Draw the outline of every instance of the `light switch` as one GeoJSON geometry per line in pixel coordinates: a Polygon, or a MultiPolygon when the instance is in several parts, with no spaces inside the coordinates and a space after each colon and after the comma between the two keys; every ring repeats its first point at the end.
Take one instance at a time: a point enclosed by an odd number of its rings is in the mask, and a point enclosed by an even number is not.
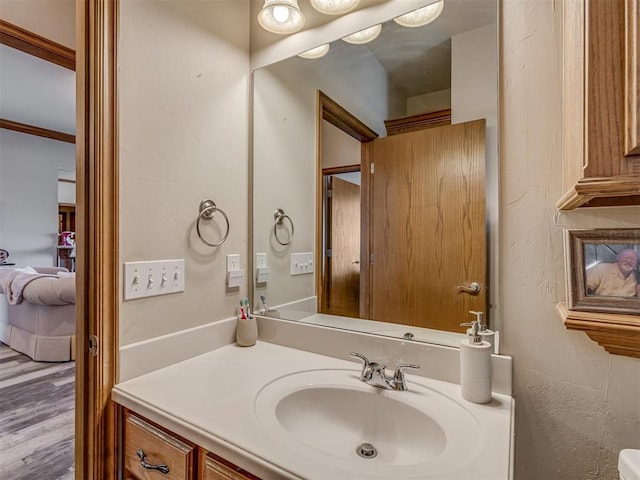
{"type": "Polygon", "coordinates": [[[130,300],[138,298],[161,295],[180,292],[184,291],[184,259],[176,259],[174,260],[164,260],[141,262],[124,262],[124,300],[130,300]]]}
{"type": "Polygon", "coordinates": [[[313,252],[307,252],[303,253],[292,253],[291,258],[290,274],[292,275],[310,274],[314,272],[314,256],[313,252]]]}
{"type": "Polygon", "coordinates": [[[267,268],[267,253],[256,253],[256,268],[258,269],[267,268]]]}
{"type": "Polygon", "coordinates": [[[230,254],[226,256],[227,264],[227,272],[235,271],[240,270],[240,255],[238,254],[230,254]]]}

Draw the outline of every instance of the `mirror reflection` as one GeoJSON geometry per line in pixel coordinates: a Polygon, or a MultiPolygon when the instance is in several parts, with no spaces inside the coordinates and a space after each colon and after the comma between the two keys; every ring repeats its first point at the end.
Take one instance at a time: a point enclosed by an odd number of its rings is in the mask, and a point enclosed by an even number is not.
{"type": "Polygon", "coordinates": [[[336,40],[325,55],[314,59],[294,57],[254,71],[253,205],[254,303],[281,318],[408,338],[457,346],[463,328],[458,324],[473,320],[468,311],[484,311],[492,329],[497,326],[491,289],[496,270],[491,252],[495,249],[497,182],[497,41],[495,0],[447,0],[438,19],[420,28],[406,28],[391,20],[383,24],[377,39],[363,45],[336,40]],[[285,211],[288,218],[278,220],[277,210],[285,211]]]}

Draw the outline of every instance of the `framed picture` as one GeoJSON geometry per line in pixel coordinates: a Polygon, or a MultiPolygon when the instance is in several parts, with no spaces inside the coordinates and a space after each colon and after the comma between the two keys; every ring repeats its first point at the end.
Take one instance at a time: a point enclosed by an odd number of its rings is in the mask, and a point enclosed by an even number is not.
{"type": "Polygon", "coordinates": [[[568,256],[568,306],[570,310],[640,315],[640,275],[639,271],[640,249],[640,229],[593,229],[591,230],[569,230],[567,238],[568,256]]]}

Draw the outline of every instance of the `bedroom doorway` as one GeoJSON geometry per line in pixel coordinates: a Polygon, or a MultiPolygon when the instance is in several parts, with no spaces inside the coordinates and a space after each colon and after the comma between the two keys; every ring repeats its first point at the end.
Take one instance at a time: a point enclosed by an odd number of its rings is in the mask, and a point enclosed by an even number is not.
{"type": "MultiPolygon", "coordinates": [[[[90,2],[69,2],[75,9],[76,52],[69,58],[66,52],[54,47],[52,52],[42,46],[43,36],[34,41],[1,19],[0,46],[23,47],[32,55],[52,56],[75,63],[76,79],[75,95],[76,221],[76,285],[75,440],[73,445],[75,478],[85,480],[116,478],[117,446],[116,410],[109,395],[116,379],[117,365],[118,295],[118,206],[116,84],[115,66],[118,10],[118,1],[95,0],[90,2]]],[[[0,118],[0,128],[24,128],[0,118]]],[[[26,3],[15,2],[11,5],[26,6],[26,3]]],[[[55,232],[55,214],[53,218],[55,232]]]]}

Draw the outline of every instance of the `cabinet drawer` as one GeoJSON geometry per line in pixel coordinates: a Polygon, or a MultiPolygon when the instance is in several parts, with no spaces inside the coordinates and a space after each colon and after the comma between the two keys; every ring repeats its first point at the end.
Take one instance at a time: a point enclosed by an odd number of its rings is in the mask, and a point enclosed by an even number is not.
{"type": "Polygon", "coordinates": [[[194,455],[194,447],[182,441],[127,411],[125,411],[124,422],[124,449],[123,454],[125,471],[125,478],[133,478],[141,480],[188,480],[192,478],[194,455]],[[138,451],[144,452],[147,462],[152,465],[165,464],[169,471],[165,473],[158,470],[145,468],[141,462],[138,451]]]}
{"type": "Polygon", "coordinates": [[[210,453],[206,454],[202,451],[201,469],[200,480],[260,480],[259,478],[229,463],[210,453]]]}

